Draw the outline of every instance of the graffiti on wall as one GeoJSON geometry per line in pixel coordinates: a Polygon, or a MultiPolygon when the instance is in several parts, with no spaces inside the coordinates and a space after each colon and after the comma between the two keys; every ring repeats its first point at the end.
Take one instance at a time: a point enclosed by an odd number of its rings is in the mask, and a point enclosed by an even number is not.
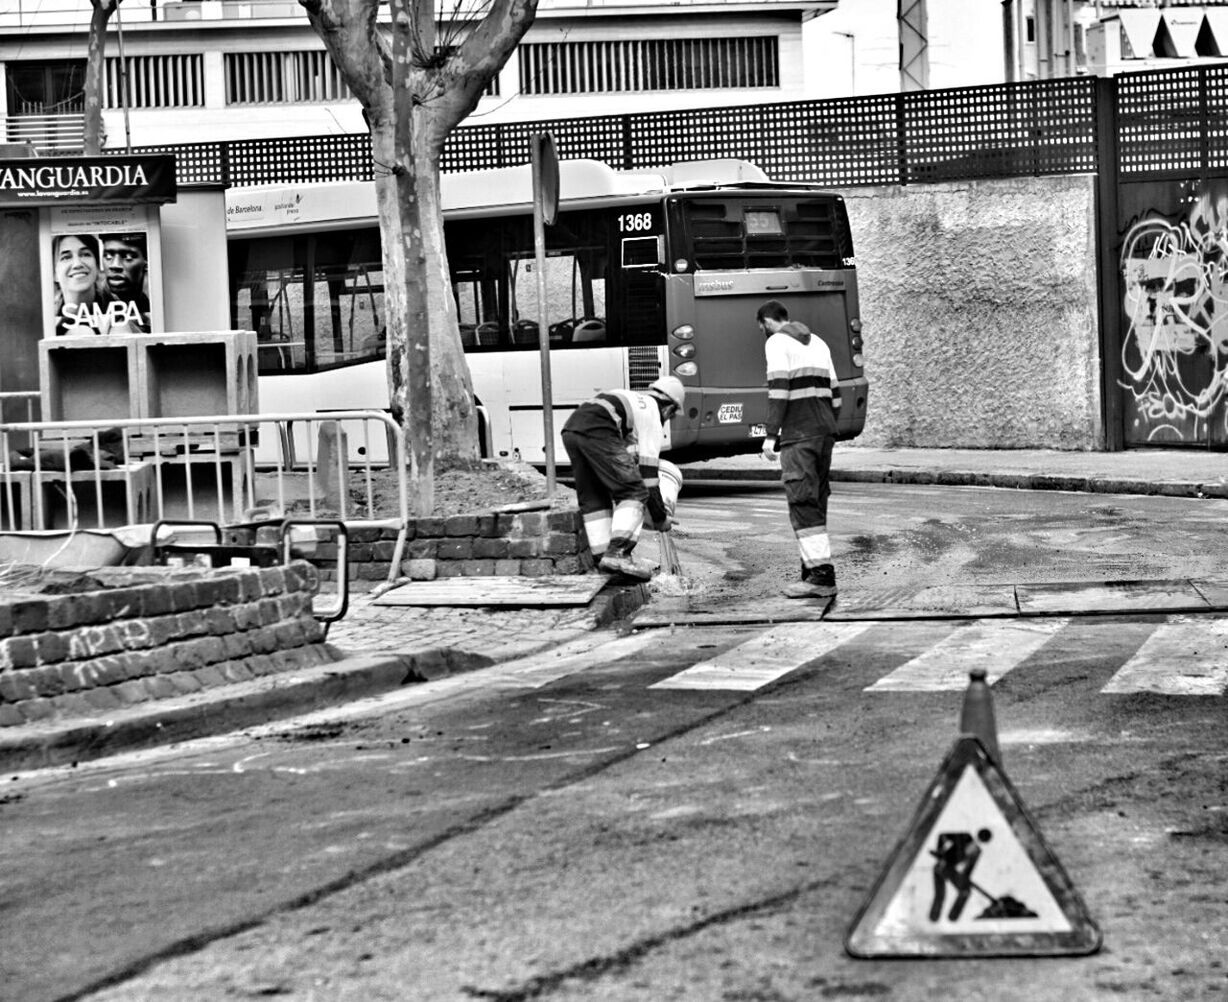
{"type": "Polygon", "coordinates": [[[1131,394],[1136,413],[1136,429],[1129,437],[1138,441],[1193,444],[1228,437],[1228,265],[1228,181],[1204,185],[1192,194],[1185,217],[1175,222],[1150,216],[1135,223],[1125,237],[1121,259],[1124,281],[1123,387],[1131,394]]]}

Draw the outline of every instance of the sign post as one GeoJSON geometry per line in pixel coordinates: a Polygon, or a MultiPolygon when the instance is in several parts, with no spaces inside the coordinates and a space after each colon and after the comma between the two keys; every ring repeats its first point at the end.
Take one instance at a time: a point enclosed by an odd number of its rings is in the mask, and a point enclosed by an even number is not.
{"type": "Polygon", "coordinates": [[[534,227],[535,267],[537,271],[538,326],[541,372],[544,441],[547,475],[547,497],[552,500],[555,492],[556,472],[553,427],[552,388],[549,346],[549,329],[546,305],[545,226],[554,224],[557,215],[559,192],[559,173],[557,156],[553,139],[549,133],[537,133],[532,136],[532,181],[534,197],[534,227]]]}

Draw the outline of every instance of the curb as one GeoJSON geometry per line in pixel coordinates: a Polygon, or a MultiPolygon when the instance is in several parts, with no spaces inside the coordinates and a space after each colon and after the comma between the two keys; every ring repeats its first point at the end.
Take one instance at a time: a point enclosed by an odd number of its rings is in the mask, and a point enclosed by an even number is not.
{"type": "MultiPolygon", "coordinates": [[[[326,665],[225,685],[218,688],[116,711],[103,718],[83,718],[6,729],[0,733],[0,771],[13,772],[71,765],[128,751],[152,748],[226,733],[385,692],[407,685],[481,669],[497,663],[493,658],[470,650],[446,647],[404,653],[348,655],[329,644],[339,659],[326,665]]],[[[592,600],[592,629],[599,629],[626,618],[647,602],[650,594],[645,584],[607,587],[592,600]]],[[[553,646],[547,638],[536,654],[553,646]]]]}
{"type": "MultiPolygon", "coordinates": [[[[831,477],[832,482],[847,482],[952,486],[984,486],[1024,490],[1046,490],[1097,493],[1228,499],[1228,483],[1202,483],[1174,480],[1169,481],[1077,475],[941,470],[924,470],[832,468],[831,477]]],[[[716,480],[779,483],[778,470],[746,470],[728,469],[690,470],[683,468],[695,481],[716,480]]]]}
{"type": "Polygon", "coordinates": [[[229,684],[211,691],[163,700],[151,705],[116,711],[104,718],[89,718],[7,729],[0,737],[0,768],[8,772],[74,764],[126,751],[151,748],[223,733],[311,709],[382,692],[425,677],[419,669],[447,664],[451,651],[430,650],[420,656],[346,657],[337,662],[285,674],[229,684]]]}

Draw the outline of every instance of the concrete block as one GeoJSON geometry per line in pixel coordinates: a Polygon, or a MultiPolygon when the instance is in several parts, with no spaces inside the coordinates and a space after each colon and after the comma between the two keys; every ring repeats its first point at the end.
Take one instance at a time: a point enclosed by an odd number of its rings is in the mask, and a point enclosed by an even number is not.
{"type": "Polygon", "coordinates": [[[437,562],[433,559],[414,558],[402,561],[401,568],[403,574],[412,580],[434,580],[437,575],[437,562]]]}

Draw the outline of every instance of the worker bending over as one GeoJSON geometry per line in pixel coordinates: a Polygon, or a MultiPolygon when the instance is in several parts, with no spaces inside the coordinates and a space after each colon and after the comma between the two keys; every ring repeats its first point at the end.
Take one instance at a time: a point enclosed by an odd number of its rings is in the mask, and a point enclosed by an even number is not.
{"type": "Polygon", "coordinates": [[[632,556],[647,512],[652,529],[668,532],[672,520],[660,492],[658,467],[666,423],[683,405],[686,393],[680,379],[666,375],[653,382],[645,391],[612,389],[581,405],[564,424],[561,436],[571,464],[575,488],[589,545],[598,567],[605,572],[647,581],[652,575],[652,566],[632,556]]]}

